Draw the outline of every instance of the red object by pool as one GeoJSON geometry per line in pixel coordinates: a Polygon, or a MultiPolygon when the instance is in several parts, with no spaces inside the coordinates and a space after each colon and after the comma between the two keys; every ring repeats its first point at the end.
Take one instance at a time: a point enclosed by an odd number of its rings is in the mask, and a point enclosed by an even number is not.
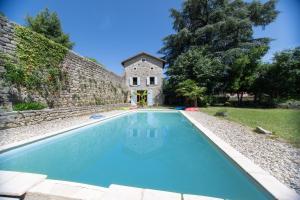
{"type": "Polygon", "coordinates": [[[196,107],[189,107],[184,110],[186,111],[198,111],[200,110],[196,107]]]}

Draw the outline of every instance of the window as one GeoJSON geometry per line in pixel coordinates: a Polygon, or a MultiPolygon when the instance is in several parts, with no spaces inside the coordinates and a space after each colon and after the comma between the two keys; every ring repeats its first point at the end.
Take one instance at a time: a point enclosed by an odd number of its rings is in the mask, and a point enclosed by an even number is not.
{"type": "Polygon", "coordinates": [[[150,77],[150,85],[154,85],[155,83],[155,77],[150,77]]]}
{"type": "Polygon", "coordinates": [[[135,70],[138,68],[134,67],[134,71],[135,70]]]}
{"type": "Polygon", "coordinates": [[[142,62],[145,62],[146,60],[146,58],[142,58],[142,62]]]}
{"type": "Polygon", "coordinates": [[[132,85],[138,85],[138,78],[137,77],[133,77],[132,80],[132,85]]]}
{"type": "Polygon", "coordinates": [[[151,71],[152,70],[155,68],[151,67],[151,71]]]}
{"type": "Polygon", "coordinates": [[[137,129],[133,129],[132,135],[133,137],[137,137],[138,135],[138,130],[137,129]]]}
{"type": "Polygon", "coordinates": [[[155,138],[156,134],[155,135],[156,131],[154,128],[152,128],[149,130],[149,134],[148,137],[153,138],[155,138]]]}

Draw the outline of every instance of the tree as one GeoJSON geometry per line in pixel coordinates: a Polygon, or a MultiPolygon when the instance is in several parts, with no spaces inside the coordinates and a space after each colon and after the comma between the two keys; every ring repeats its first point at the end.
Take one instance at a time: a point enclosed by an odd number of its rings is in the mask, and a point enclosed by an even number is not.
{"type": "MultiPolygon", "coordinates": [[[[173,19],[173,26],[175,33],[163,38],[164,46],[160,50],[168,64],[167,73],[169,76],[176,75],[178,64],[174,65],[178,57],[191,49],[196,47],[204,49],[204,52],[211,57],[219,59],[224,68],[223,73],[219,74],[221,80],[223,75],[228,75],[223,80],[223,85],[226,90],[231,91],[237,91],[248,87],[240,87],[242,82],[244,82],[254,75],[253,73],[258,66],[258,61],[267,51],[270,40],[269,38],[253,38],[253,27],[264,27],[275,20],[278,12],[275,8],[276,0],[270,0],[264,3],[260,3],[259,1],[247,2],[240,0],[188,0],[184,2],[181,10],[171,9],[171,16],[173,19]]],[[[196,80],[196,71],[194,71],[190,77],[192,80],[196,80]]],[[[190,68],[191,65],[186,65],[186,68],[190,68]]]]}
{"type": "Polygon", "coordinates": [[[247,91],[247,92],[251,91],[251,88],[254,83],[255,79],[257,78],[257,74],[259,70],[259,67],[261,67],[261,56],[264,55],[268,48],[264,46],[260,46],[262,47],[257,47],[253,48],[248,51],[244,52],[241,52],[231,67],[230,72],[229,70],[230,76],[228,82],[230,87],[227,89],[231,92],[233,92],[237,93],[238,100],[238,104],[241,104],[242,102],[244,92],[247,91]]]}
{"type": "Polygon", "coordinates": [[[46,9],[42,11],[35,17],[27,16],[26,19],[26,26],[30,29],[45,36],[46,37],[56,42],[61,44],[69,49],[73,49],[74,43],[70,41],[69,35],[64,33],[62,30],[61,23],[59,18],[56,12],[52,12],[52,14],[46,7],[46,9]]]}
{"type": "Polygon", "coordinates": [[[178,84],[178,88],[176,90],[177,95],[185,97],[188,99],[193,101],[194,102],[194,106],[197,107],[197,101],[198,99],[202,99],[205,91],[207,89],[204,87],[199,87],[195,81],[188,79],[178,84]]]}
{"type": "Polygon", "coordinates": [[[221,89],[221,84],[225,75],[225,70],[219,58],[207,55],[203,49],[199,48],[192,48],[185,53],[181,54],[175,61],[173,67],[170,67],[167,72],[167,75],[169,75],[169,82],[176,86],[181,82],[185,80],[190,79],[195,80],[199,85],[199,86],[207,88],[207,93],[212,93],[221,89]]]}
{"type": "Polygon", "coordinates": [[[258,77],[255,81],[254,85],[256,90],[262,93],[268,94],[272,98],[287,98],[292,97],[299,98],[300,96],[300,47],[296,47],[298,48],[286,50],[276,53],[273,60],[273,63],[269,64],[265,64],[263,68],[261,69],[258,77]]]}

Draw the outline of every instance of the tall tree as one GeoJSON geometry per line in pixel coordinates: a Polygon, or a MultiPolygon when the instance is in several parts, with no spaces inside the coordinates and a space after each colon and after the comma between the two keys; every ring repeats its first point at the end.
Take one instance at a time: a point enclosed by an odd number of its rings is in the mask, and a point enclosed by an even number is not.
{"type": "Polygon", "coordinates": [[[74,46],[74,43],[70,41],[69,35],[64,33],[62,30],[61,23],[59,18],[56,12],[52,12],[52,14],[46,7],[46,9],[42,11],[35,17],[27,16],[26,19],[26,26],[32,30],[38,33],[42,34],[46,37],[56,42],[61,44],[66,47],[70,49],[74,46]]]}
{"type": "MultiPolygon", "coordinates": [[[[205,49],[205,52],[220,60],[226,70],[224,73],[228,75],[223,84],[228,90],[235,91],[240,91],[245,87],[240,87],[240,83],[252,76],[250,72],[254,72],[257,67],[257,62],[267,51],[270,38],[253,38],[253,27],[261,26],[263,28],[270,23],[274,21],[278,13],[275,8],[276,0],[270,0],[265,3],[257,1],[249,2],[245,2],[241,0],[188,0],[183,3],[181,10],[171,9],[171,16],[174,20],[173,27],[176,32],[164,38],[164,46],[159,52],[164,54],[164,58],[168,63],[167,73],[171,78],[178,67],[175,63],[177,58],[182,54],[189,51],[191,48],[198,47],[205,49]]],[[[185,66],[190,69],[190,64],[185,66]]],[[[193,76],[188,78],[195,80],[193,76]]]]}

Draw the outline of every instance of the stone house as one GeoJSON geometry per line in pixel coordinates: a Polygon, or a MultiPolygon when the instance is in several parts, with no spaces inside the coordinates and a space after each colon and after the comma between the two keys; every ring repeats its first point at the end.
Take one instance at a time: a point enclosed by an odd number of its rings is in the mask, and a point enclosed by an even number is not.
{"type": "Polygon", "coordinates": [[[151,55],[144,52],[142,52],[129,58],[123,61],[122,64],[125,69],[125,81],[126,85],[129,89],[130,93],[130,101],[133,106],[138,104],[144,99],[148,106],[159,105],[163,104],[163,93],[162,89],[163,83],[163,70],[165,63],[165,61],[157,57],[151,55]]]}

